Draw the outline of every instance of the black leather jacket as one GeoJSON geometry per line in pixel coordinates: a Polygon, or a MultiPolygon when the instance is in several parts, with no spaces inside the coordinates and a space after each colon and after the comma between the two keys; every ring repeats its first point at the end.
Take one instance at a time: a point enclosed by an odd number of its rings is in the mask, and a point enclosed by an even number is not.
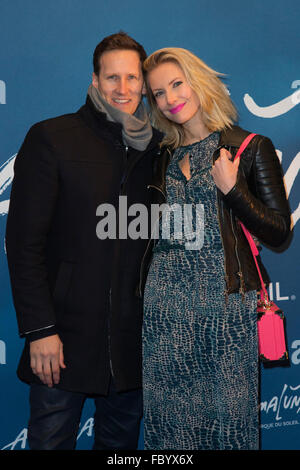
{"type": "MultiPolygon", "coordinates": [[[[261,135],[256,135],[241,156],[237,180],[236,184],[226,196],[217,189],[218,208],[218,214],[224,251],[225,267],[226,295],[237,291],[243,295],[247,291],[259,289],[261,284],[248,242],[238,222],[240,220],[259,241],[271,247],[278,247],[284,243],[290,234],[290,210],[284,187],[282,169],[271,140],[261,135]]],[[[148,187],[153,191],[153,203],[166,203],[165,184],[166,170],[171,157],[170,149],[165,149],[157,160],[152,184],[148,187]]],[[[218,158],[220,149],[225,146],[234,156],[243,141],[249,133],[236,125],[220,134],[219,146],[212,156],[213,162],[218,158]]],[[[148,245],[142,261],[138,291],[138,296],[142,295],[151,258],[153,243],[152,239],[148,245]]],[[[258,262],[260,266],[263,278],[266,284],[270,281],[266,271],[258,256],[258,262]]]]}

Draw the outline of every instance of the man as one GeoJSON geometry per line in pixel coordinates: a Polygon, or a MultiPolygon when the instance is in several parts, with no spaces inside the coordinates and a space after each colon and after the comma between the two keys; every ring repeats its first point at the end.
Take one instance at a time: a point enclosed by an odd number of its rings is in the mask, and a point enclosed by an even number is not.
{"type": "Polygon", "coordinates": [[[93,395],[96,407],[94,424],[95,438],[94,449],[136,449],[142,412],[141,375],[141,344],[142,300],[134,295],[139,277],[139,267],[147,240],[126,238],[96,237],[96,227],[98,222],[97,209],[101,204],[112,204],[118,211],[119,195],[127,196],[127,207],[138,202],[149,207],[150,201],[147,186],[151,181],[153,163],[158,154],[158,145],[162,135],[152,128],[141,100],[143,89],[142,61],[147,57],[143,47],[123,32],[104,38],[96,47],[93,58],[94,70],[85,105],[77,112],[41,122],[31,128],[17,156],[7,225],[6,246],[13,295],[20,335],[25,338],[25,345],[18,369],[18,378],[30,384],[30,401],[31,411],[28,429],[29,445],[31,449],[74,449],[82,408],[85,398],[93,395]]]}

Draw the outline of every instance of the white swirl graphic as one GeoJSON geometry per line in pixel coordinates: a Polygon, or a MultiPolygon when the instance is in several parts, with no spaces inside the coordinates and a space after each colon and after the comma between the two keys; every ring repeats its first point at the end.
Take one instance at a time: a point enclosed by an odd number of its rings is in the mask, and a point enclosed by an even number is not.
{"type": "Polygon", "coordinates": [[[300,103],[300,90],[297,90],[291,94],[291,95],[272,105],[264,107],[257,105],[254,100],[250,95],[246,93],[243,98],[245,105],[250,112],[255,115],[259,117],[266,118],[272,118],[277,117],[288,112],[300,103]]]}
{"type": "MultiPolygon", "coordinates": [[[[12,182],[14,174],[14,172],[13,168],[15,159],[17,154],[15,154],[7,160],[0,168],[0,196],[12,182]]],[[[8,213],[9,204],[9,200],[5,200],[0,202],[0,215],[2,216],[8,213]]]]}

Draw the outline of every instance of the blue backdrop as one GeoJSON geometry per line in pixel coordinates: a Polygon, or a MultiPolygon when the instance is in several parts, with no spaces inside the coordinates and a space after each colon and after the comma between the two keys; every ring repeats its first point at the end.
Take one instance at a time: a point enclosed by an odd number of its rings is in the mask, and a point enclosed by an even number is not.
{"type": "MultiPolygon", "coordinates": [[[[30,126],[37,121],[76,110],[84,102],[92,71],[92,54],[95,46],[103,37],[123,29],[142,43],[148,53],[162,47],[175,46],[190,49],[215,69],[226,74],[226,83],[239,112],[241,126],[249,130],[269,136],[273,141],[283,165],[286,186],[293,214],[294,235],[290,248],[280,255],[263,248],[262,256],[271,276],[270,294],[286,314],[290,366],[261,370],[261,420],[263,449],[300,449],[300,354],[299,281],[299,227],[297,223],[300,216],[298,169],[300,164],[299,121],[300,113],[300,85],[299,30],[300,5],[298,0],[253,0],[247,3],[236,0],[187,0],[183,2],[172,0],[153,0],[149,2],[133,0],[108,2],[103,0],[0,0],[0,277],[1,294],[0,299],[0,449],[27,449],[28,387],[17,379],[15,372],[23,343],[18,337],[16,320],[11,298],[4,242],[4,236],[14,158],[30,126]]],[[[88,401],[84,408],[78,440],[78,449],[89,449],[92,443],[93,413],[93,402],[88,401]]],[[[141,433],[140,448],[144,445],[141,433]]]]}

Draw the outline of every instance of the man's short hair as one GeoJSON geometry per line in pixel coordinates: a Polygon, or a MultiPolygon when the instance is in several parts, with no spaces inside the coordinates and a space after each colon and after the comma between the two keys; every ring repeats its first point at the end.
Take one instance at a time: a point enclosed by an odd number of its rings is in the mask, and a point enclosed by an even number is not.
{"type": "Polygon", "coordinates": [[[100,59],[102,54],[107,51],[116,50],[132,50],[136,51],[139,55],[142,65],[147,56],[147,55],[142,45],[137,42],[126,33],[122,31],[118,32],[120,33],[113,34],[104,38],[96,47],[94,51],[93,58],[93,62],[94,72],[98,77],[100,70],[100,59]]]}

